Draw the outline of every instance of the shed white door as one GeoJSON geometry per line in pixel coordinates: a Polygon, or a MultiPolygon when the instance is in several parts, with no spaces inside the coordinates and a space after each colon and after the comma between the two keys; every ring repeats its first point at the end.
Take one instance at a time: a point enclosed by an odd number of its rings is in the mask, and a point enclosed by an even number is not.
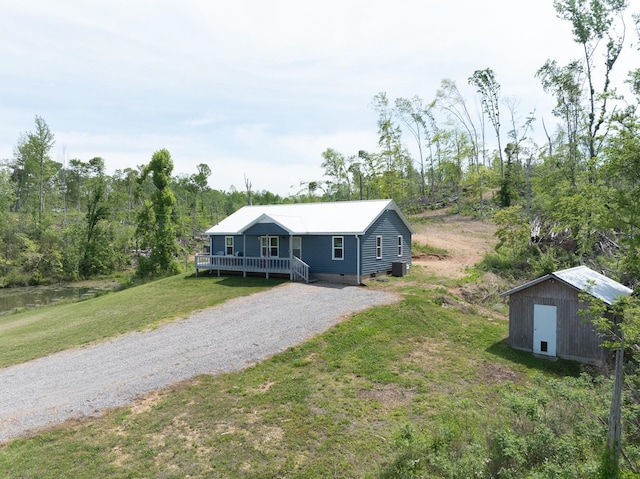
{"type": "Polygon", "coordinates": [[[556,356],[557,311],[556,306],[534,304],[534,318],[533,347],[533,352],[537,354],[556,356]]]}

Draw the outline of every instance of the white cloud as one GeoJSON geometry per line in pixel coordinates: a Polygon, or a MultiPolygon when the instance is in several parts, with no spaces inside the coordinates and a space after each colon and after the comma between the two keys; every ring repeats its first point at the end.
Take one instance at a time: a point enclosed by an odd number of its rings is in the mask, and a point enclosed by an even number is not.
{"type": "Polygon", "coordinates": [[[369,106],[373,95],[385,90],[390,98],[418,95],[430,102],[443,78],[452,78],[471,100],[473,93],[466,80],[477,69],[491,67],[502,85],[502,95],[518,98],[522,117],[536,108],[539,114],[549,111],[553,103],[533,75],[548,57],[563,63],[581,53],[572,40],[569,25],[555,18],[552,1],[534,2],[519,0],[455,0],[435,2],[367,0],[330,0],[319,2],[241,0],[232,2],[114,0],[106,3],[93,0],[24,0],[1,5],[0,55],[5,98],[0,108],[0,158],[9,158],[20,133],[32,129],[35,114],[42,116],[57,136],[56,156],[64,146],[69,155],[84,159],[102,155],[111,170],[147,162],[154,151],[167,146],[174,158],[177,173],[194,173],[197,163],[209,163],[215,173],[214,186],[226,189],[232,184],[243,185],[243,174],[251,175],[256,188],[287,194],[291,185],[320,176],[321,152],[331,146],[347,155],[376,148],[376,115],[369,106]]]}

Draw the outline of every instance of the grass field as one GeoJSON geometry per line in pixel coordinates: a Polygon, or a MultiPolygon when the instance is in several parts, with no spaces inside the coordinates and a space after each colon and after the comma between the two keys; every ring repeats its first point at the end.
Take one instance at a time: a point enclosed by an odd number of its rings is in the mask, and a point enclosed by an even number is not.
{"type": "Polygon", "coordinates": [[[277,285],[283,281],[253,277],[243,278],[239,276],[225,277],[180,275],[116,292],[112,292],[89,300],[41,308],[0,316],[0,367],[19,363],[58,351],[113,337],[127,332],[154,327],[161,323],[185,316],[194,311],[215,305],[232,298],[251,294],[277,285]]]}
{"type": "MultiPolygon", "coordinates": [[[[574,415],[576,406],[596,412],[598,394],[590,394],[575,363],[543,361],[509,349],[506,344],[507,324],[503,317],[465,307],[450,291],[420,281],[427,277],[421,267],[414,267],[410,276],[383,280],[370,286],[401,291],[405,297],[400,303],[363,312],[310,341],[241,372],[213,377],[204,376],[148,396],[132,406],[109,411],[102,418],[66,424],[33,437],[13,441],[0,448],[0,477],[19,478],[180,478],[189,477],[254,478],[516,477],[521,468],[549,467],[571,452],[580,468],[574,476],[549,474],[529,477],[587,477],[598,458],[585,453],[599,446],[597,421],[566,421],[565,413],[574,415]],[[548,436],[538,436],[560,422],[568,424],[561,432],[563,449],[550,450],[548,436]],[[508,434],[520,430],[537,441],[534,445],[508,434]],[[576,432],[575,427],[584,427],[586,432],[576,432]]],[[[0,339],[13,336],[12,348],[41,343],[28,354],[2,354],[5,365],[46,352],[37,330],[50,328],[58,339],[54,350],[153,325],[222,300],[231,295],[249,293],[264,285],[264,280],[227,279],[179,277],[80,303],[2,319],[0,339]],[[158,302],[175,304],[146,317],[158,302]],[[66,331],[74,331],[74,341],[65,341],[66,331]],[[131,305],[140,302],[140,310],[132,315],[131,305]],[[99,316],[105,308],[114,310],[109,314],[99,316]],[[89,317],[92,325],[80,324],[89,317]]]]}

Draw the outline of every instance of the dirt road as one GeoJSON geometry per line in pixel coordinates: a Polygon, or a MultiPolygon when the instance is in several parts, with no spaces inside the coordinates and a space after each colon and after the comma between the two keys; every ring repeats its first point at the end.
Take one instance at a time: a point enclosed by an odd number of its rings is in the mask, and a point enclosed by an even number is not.
{"type": "Polygon", "coordinates": [[[435,211],[423,214],[430,220],[426,223],[416,228],[417,232],[412,239],[417,242],[446,250],[448,254],[442,255],[432,255],[414,259],[412,263],[425,265],[440,277],[458,278],[464,276],[466,268],[474,265],[481,261],[484,255],[494,249],[496,243],[495,232],[496,228],[494,224],[488,221],[481,221],[457,215],[452,215],[442,211],[435,211]]]}

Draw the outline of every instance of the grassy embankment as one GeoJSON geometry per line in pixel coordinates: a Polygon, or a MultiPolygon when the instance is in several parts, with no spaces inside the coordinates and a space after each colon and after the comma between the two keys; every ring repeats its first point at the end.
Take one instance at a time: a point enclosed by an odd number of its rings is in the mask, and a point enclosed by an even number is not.
{"type": "MultiPolygon", "coordinates": [[[[149,397],[135,405],[107,412],[102,418],[67,424],[31,438],[15,440],[0,448],[0,477],[75,478],[282,477],[293,478],[416,477],[405,472],[425,465],[428,450],[434,452],[433,461],[439,461],[425,477],[472,477],[468,471],[485,468],[485,478],[490,451],[480,446],[490,430],[506,423],[509,410],[505,397],[524,408],[526,414],[536,411],[537,400],[528,400],[528,391],[540,384],[539,377],[555,378],[574,377],[579,373],[575,363],[541,361],[506,347],[507,324],[504,318],[470,307],[456,308],[447,289],[432,285],[426,269],[415,266],[407,278],[387,278],[370,287],[392,288],[403,293],[404,299],[398,304],[373,309],[357,315],[312,340],[239,373],[201,377],[149,397]],[[470,462],[468,468],[447,473],[446,457],[452,463],[470,462]]],[[[9,317],[24,330],[14,340],[22,345],[33,342],[48,343],[40,336],[66,336],[66,331],[87,320],[91,321],[74,340],[77,344],[138,328],[203,307],[202,296],[208,295],[212,304],[226,295],[225,280],[204,278],[192,281],[171,279],[77,304],[9,317]],[[132,327],[130,316],[144,316],[161,307],[171,307],[132,327]],[[140,304],[140,313],[131,314],[132,304],[140,304]],[[53,314],[61,318],[48,324],[46,317],[53,314]],[[115,311],[122,311],[121,319],[113,321],[115,311]],[[91,331],[92,338],[79,338],[91,331]]],[[[516,459],[497,454],[507,468],[516,459]]],[[[15,328],[1,332],[3,341],[14,335],[15,328]]],[[[250,292],[248,288],[234,287],[232,291],[250,292]]],[[[573,460],[591,460],[574,455],[573,460]]]]}
{"type": "Polygon", "coordinates": [[[19,363],[55,352],[116,336],[130,331],[141,330],[187,315],[191,312],[218,304],[232,298],[264,290],[282,282],[278,280],[266,281],[262,278],[222,277],[179,275],[83,301],[33,309],[0,316],[0,367],[19,363]]]}

